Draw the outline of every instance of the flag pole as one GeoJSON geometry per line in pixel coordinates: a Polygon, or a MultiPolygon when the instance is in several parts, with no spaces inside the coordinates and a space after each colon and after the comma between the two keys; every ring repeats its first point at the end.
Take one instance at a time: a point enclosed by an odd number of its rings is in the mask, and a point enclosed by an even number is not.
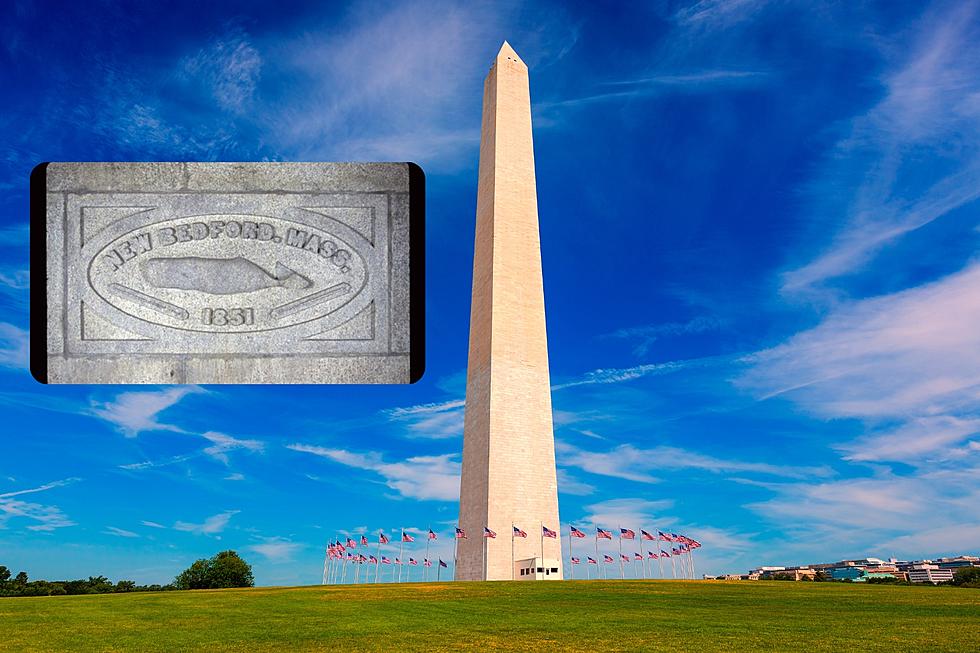
{"type": "MultiPolygon", "coordinates": [[[[404,527],[402,527],[401,530],[400,546],[398,559],[401,563],[403,555],[404,541],[405,536],[404,527]]],[[[397,582],[400,583],[402,574],[402,565],[399,565],[397,582]]]]}
{"type": "Polygon", "coordinates": [[[622,543],[623,537],[622,528],[620,524],[619,529],[620,529],[619,542],[619,548],[620,558],[619,562],[621,570],[621,579],[625,579],[624,573],[624,569],[622,549],[622,543]]]}
{"type": "Polygon", "coordinates": [[[458,555],[457,557],[458,549],[458,539],[459,541],[458,533],[454,532],[454,562],[453,575],[452,579],[455,580],[456,569],[458,562],[458,555]]]}
{"type": "Polygon", "coordinates": [[[379,531],[379,537],[377,549],[375,581],[376,585],[379,581],[380,567],[380,561],[381,535],[381,531],[379,531]]]}
{"type": "Polygon", "coordinates": [[[695,570],[695,568],[693,556],[693,549],[689,549],[689,554],[691,566],[692,575],[692,579],[696,579],[695,570]]]}
{"type": "MultiPolygon", "coordinates": [[[[441,574],[441,565],[440,563],[437,567],[437,582],[441,581],[440,580],[441,574]]],[[[441,564],[441,559],[439,561],[441,564]]]]}
{"type": "MultiPolygon", "coordinates": [[[[426,544],[425,559],[428,559],[430,539],[427,532],[426,537],[426,544]]],[[[427,569],[429,568],[425,568],[424,574],[424,578],[427,582],[427,569]]],[[[431,531],[431,525],[430,523],[428,530],[431,531]]]]}
{"type": "Polygon", "coordinates": [[[571,526],[569,525],[568,547],[569,559],[569,567],[571,579],[575,580],[574,579],[574,565],[572,562],[572,545],[571,526]]]}
{"type": "Polygon", "coordinates": [[[486,531],[483,534],[483,539],[484,543],[483,548],[483,555],[482,570],[483,574],[482,576],[482,580],[487,580],[487,560],[486,562],[487,553],[488,539],[486,531]]]}
{"type": "Polygon", "coordinates": [[[664,579],[664,571],[663,566],[662,555],[662,551],[660,547],[660,532],[658,529],[658,533],[655,542],[656,548],[658,549],[657,553],[660,575],[660,580],[664,579]]]}
{"type": "Polygon", "coordinates": [[[643,551],[646,546],[642,544],[643,540],[643,530],[642,528],[637,531],[638,542],[640,543],[640,554],[642,558],[641,561],[643,577],[645,581],[647,578],[647,565],[646,556],[643,551]]]}
{"type": "MultiPolygon", "coordinates": [[[[540,530],[539,529],[540,545],[540,555],[541,569],[544,570],[546,569],[544,558],[544,554],[543,539],[544,539],[543,532],[543,522],[539,522],[540,530]]],[[[535,571],[536,579],[537,577],[537,571],[535,571]]]]}
{"type": "Polygon", "coordinates": [[[330,547],[328,546],[323,553],[323,578],[320,579],[320,585],[327,585],[327,577],[330,572],[330,547]]]}
{"type": "Polygon", "coordinates": [[[600,573],[601,578],[604,579],[604,571],[600,564],[598,550],[598,529],[596,523],[593,523],[595,534],[595,547],[596,563],[599,567],[600,573]]]}
{"type": "Polygon", "coordinates": [[[347,558],[341,558],[342,565],[341,584],[346,584],[346,572],[347,564],[350,560],[347,558]]]}
{"type": "Polygon", "coordinates": [[[514,569],[515,563],[515,557],[514,550],[515,546],[514,525],[512,521],[512,527],[511,532],[512,536],[511,559],[512,565],[511,563],[512,571],[512,581],[515,580],[515,573],[514,569]]]}

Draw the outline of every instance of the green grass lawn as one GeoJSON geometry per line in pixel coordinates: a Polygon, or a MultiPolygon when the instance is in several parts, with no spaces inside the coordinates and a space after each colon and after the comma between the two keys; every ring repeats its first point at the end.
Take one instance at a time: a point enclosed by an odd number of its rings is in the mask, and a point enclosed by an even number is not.
{"type": "Polygon", "coordinates": [[[869,586],[852,584],[785,582],[573,581],[550,583],[445,583],[282,588],[0,599],[0,649],[15,651],[343,651],[386,650],[391,652],[489,647],[495,650],[603,651],[879,651],[980,651],[980,590],[945,587],[869,586]]]}

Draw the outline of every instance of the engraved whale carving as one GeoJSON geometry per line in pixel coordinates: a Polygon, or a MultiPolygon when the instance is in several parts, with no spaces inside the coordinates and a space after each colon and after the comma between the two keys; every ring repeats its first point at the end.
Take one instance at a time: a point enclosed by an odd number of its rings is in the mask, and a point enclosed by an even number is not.
{"type": "Polygon", "coordinates": [[[155,258],[144,261],[142,265],[143,275],[149,284],[155,287],[198,291],[218,295],[246,293],[272,287],[299,289],[310,287],[313,282],[277,261],[274,274],[269,272],[259,265],[243,257],[227,258],[182,257],[178,258],[155,258]]]}

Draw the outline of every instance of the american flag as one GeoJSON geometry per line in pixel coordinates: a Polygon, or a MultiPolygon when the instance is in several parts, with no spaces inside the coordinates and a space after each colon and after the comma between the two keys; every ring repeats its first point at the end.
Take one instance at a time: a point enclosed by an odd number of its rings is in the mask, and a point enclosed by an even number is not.
{"type": "Polygon", "coordinates": [[[364,546],[368,546],[368,539],[366,535],[362,535],[360,539],[360,544],[364,546]]]}
{"type": "Polygon", "coordinates": [[[611,532],[597,527],[596,537],[602,539],[612,539],[611,532]]]}
{"type": "Polygon", "coordinates": [[[596,559],[595,561],[595,559],[591,557],[587,557],[587,560],[588,564],[598,564],[596,559]]]}
{"type": "Polygon", "coordinates": [[[409,558],[409,565],[413,566],[417,566],[418,564],[418,562],[413,558],[409,558]]]}
{"type": "Polygon", "coordinates": [[[388,544],[390,540],[389,539],[382,531],[379,531],[379,540],[380,544],[388,544]]]}
{"type": "Polygon", "coordinates": [[[487,538],[492,538],[490,539],[496,538],[496,533],[487,527],[484,527],[484,537],[487,538]]]}
{"type": "Polygon", "coordinates": [[[655,540],[655,537],[646,531],[641,529],[640,534],[641,532],[641,538],[644,540],[655,540]]]}
{"type": "Polygon", "coordinates": [[[630,557],[625,554],[620,554],[620,557],[623,562],[630,562],[630,557]]]}
{"type": "Polygon", "coordinates": [[[526,532],[522,530],[516,526],[513,526],[513,536],[516,537],[526,538],[527,536],[526,532]]]}
{"type": "Polygon", "coordinates": [[[402,542],[413,542],[415,541],[413,536],[412,536],[408,533],[404,531],[402,531],[402,542]]]}
{"type": "Polygon", "coordinates": [[[584,538],[586,537],[585,533],[573,526],[570,526],[570,536],[578,538],[584,538]]]}
{"type": "Polygon", "coordinates": [[[456,539],[466,539],[466,535],[465,530],[462,529],[456,526],[455,531],[455,535],[456,539]]]}
{"type": "Polygon", "coordinates": [[[613,563],[614,561],[614,559],[610,556],[606,554],[605,556],[604,554],[604,561],[607,563],[613,563]]]}
{"type": "Polygon", "coordinates": [[[349,561],[353,559],[355,555],[349,552],[346,555],[347,560],[349,561]]]}
{"type": "Polygon", "coordinates": [[[394,560],[394,564],[399,565],[403,564],[402,563],[400,559],[401,558],[396,557],[394,560]]]}
{"type": "Polygon", "coordinates": [[[642,561],[644,559],[642,555],[643,554],[637,553],[634,554],[634,559],[638,561],[642,561]]]}
{"type": "Polygon", "coordinates": [[[384,564],[391,564],[391,560],[385,556],[382,556],[381,559],[381,563],[384,564]]]}
{"type": "Polygon", "coordinates": [[[542,526],[542,533],[543,537],[552,538],[557,538],[557,533],[545,526],[542,526]]]}
{"type": "Polygon", "coordinates": [[[571,564],[580,564],[580,558],[576,557],[572,557],[570,558],[571,564]]]}
{"type": "Polygon", "coordinates": [[[672,538],[671,534],[665,533],[661,531],[658,531],[658,537],[660,540],[667,541],[673,541],[672,538]]]}
{"type": "Polygon", "coordinates": [[[356,541],[349,537],[347,539],[347,547],[350,548],[355,548],[357,545],[356,541]]]}
{"type": "Polygon", "coordinates": [[[373,555],[370,555],[369,560],[369,562],[373,564],[377,564],[378,562],[377,558],[373,555]]]}
{"type": "Polygon", "coordinates": [[[338,553],[342,553],[346,550],[345,549],[344,545],[338,541],[335,545],[336,549],[338,553]]]}
{"type": "Polygon", "coordinates": [[[448,568],[448,564],[440,559],[439,562],[439,566],[443,568],[448,568]]]}
{"type": "Polygon", "coordinates": [[[661,557],[665,557],[669,558],[670,556],[666,551],[662,550],[660,551],[661,557]]]}
{"type": "Polygon", "coordinates": [[[426,559],[424,559],[423,566],[427,567],[431,567],[432,566],[432,562],[430,560],[426,559]]]}
{"type": "Polygon", "coordinates": [[[633,530],[626,528],[621,528],[621,539],[635,539],[635,533],[633,530]]]}
{"type": "Polygon", "coordinates": [[[658,559],[658,557],[656,553],[648,551],[648,558],[651,559],[658,559]]]}
{"type": "Polygon", "coordinates": [[[436,534],[430,528],[428,531],[428,539],[432,540],[436,540],[437,538],[436,534]]]}
{"type": "Polygon", "coordinates": [[[681,554],[682,552],[680,549],[675,547],[676,548],[672,548],[671,551],[672,555],[676,556],[681,554]]]}

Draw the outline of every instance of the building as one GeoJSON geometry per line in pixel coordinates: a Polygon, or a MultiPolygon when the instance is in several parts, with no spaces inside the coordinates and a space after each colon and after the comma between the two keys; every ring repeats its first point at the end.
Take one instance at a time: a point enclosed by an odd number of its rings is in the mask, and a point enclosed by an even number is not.
{"type": "Polygon", "coordinates": [[[539,557],[556,562],[542,565],[544,579],[562,579],[562,573],[555,454],[533,152],[528,68],[506,41],[497,55],[485,80],[481,138],[462,468],[460,492],[460,526],[468,536],[458,541],[457,580],[509,580],[514,578],[515,561],[539,557]],[[529,536],[513,538],[511,532],[516,525],[529,536]],[[483,537],[487,528],[498,537],[483,537]],[[556,536],[542,537],[548,528],[556,536]]]}
{"type": "Polygon", "coordinates": [[[534,557],[515,561],[514,571],[516,580],[550,580],[554,576],[558,574],[560,570],[560,561],[555,559],[550,559],[546,558],[542,561],[541,557],[534,557]]]}
{"type": "Polygon", "coordinates": [[[934,584],[952,581],[954,572],[953,569],[941,569],[938,565],[932,564],[920,564],[912,567],[907,573],[910,582],[915,583],[930,583],[934,584]]]}
{"type": "Polygon", "coordinates": [[[935,562],[940,569],[951,569],[955,570],[964,567],[980,567],[980,557],[963,555],[961,556],[946,558],[938,558],[935,562]]]}

